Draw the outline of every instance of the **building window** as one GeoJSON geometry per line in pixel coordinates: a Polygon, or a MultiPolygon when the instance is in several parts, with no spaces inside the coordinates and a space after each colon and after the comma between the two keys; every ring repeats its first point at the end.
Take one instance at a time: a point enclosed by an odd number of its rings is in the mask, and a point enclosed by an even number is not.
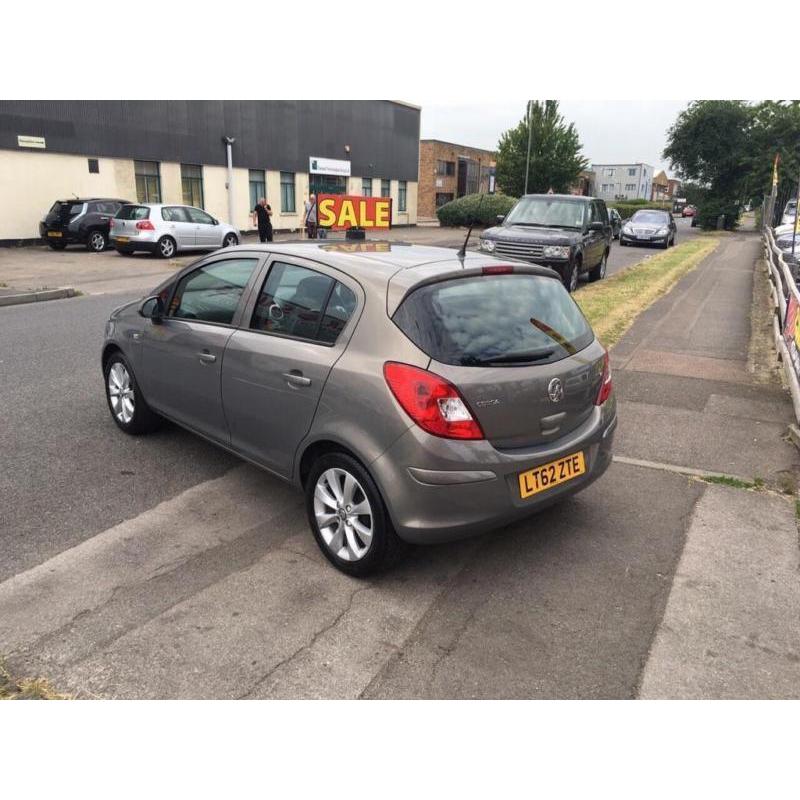
{"type": "Polygon", "coordinates": [[[372,178],[362,178],[362,195],[366,197],[372,197],[372,178]]]}
{"type": "Polygon", "coordinates": [[[407,181],[399,181],[398,186],[398,212],[407,212],[407,181]]]}
{"type": "Polygon", "coordinates": [[[281,203],[281,213],[295,213],[295,173],[291,172],[280,172],[281,203]]]}
{"type": "Polygon", "coordinates": [[[636,184],[626,184],[625,186],[625,190],[628,191],[635,191],[636,189],[636,184]]]}
{"type": "Polygon", "coordinates": [[[635,176],[636,174],[636,168],[629,168],[628,171],[628,175],[631,176],[635,176]]]}
{"type": "Polygon", "coordinates": [[[451,161],[437,160],[437,167],[436,174],[446,176],[451,176],[455,175],[455,162],[451,161]]]}
{"type": "Polygon", "coordinates": [[[385,179],[381,179],[381,197],[391,197],[390,188],[390,180],[385,179]]]}
{"type": "Polygon", "coordinates": [[[612,168],[607,168],[604,170],[604,174],[608,177],[613,177],[614,175],[614,169],[612,168]]]}
{"type": "Polygon", "coordinates": [[[204,207],[202,169],[200,165],[181,164],[181,176],[183,203],[186,205],[202,208],[204,207]]]}
{"type": "Polygon", "coordinates": [[[437,209],[454,199],[454,193],[436,193],[436,198],[435,200],[437,209]]]}
{"type": "Polygon", "coordinates": [[[466,175],[465,194],[476,194],[479,190],[479,166],[478,162],[471,159],[465,159],[466,167],[466,175]]]}
{"type": "Polygon", "coordinates": [[[250,207],[251,211],[255,208],[260,198],[266,198],[266,189],[265,172],[262,170],[251,170],[249,172],[249,185],[250,207]]]}
{"type": "Polygon", "coordinates": [[[88,158],[88,169],[89,173],[98,174],[99,172],[99,163],[98,159],[88,158]]]}
{"type": "Polygon", "coordinates": [[[161,199],[160,174],[159,162],[143,161],[134,161],[135,180],[137,195],[137,201],[141,203],[148,202],[159,203],[161,199]]]}

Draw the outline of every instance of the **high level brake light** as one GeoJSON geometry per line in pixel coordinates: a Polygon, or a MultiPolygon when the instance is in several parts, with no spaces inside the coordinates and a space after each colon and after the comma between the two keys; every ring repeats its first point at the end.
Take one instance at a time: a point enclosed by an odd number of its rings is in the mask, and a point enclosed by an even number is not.
{"type": "Polygon", "coordinates": [[[443,378],[426,370],[396,362],[386,362],[384,366],[384,377],[394,396],[413,421],[427,432],[445,438],[471,440],[483,439],[484,435],[479,423],[475,420],[457,388],[443,378]]]}
{"type": "Polygon", "coordinates": [[[491,265],[482,267],[482,274],[487,275],[507,274],[511,274],[515,271],[513,265],[491,265]]]}
{"type": "Polygon", "coordinates": [[[606,402],[610,396],[613,389],[608,351],[606,350],[604,354],[603,368],[600,388],[596,399],[595,400],[595,405],[599,406],[606,402]]]}

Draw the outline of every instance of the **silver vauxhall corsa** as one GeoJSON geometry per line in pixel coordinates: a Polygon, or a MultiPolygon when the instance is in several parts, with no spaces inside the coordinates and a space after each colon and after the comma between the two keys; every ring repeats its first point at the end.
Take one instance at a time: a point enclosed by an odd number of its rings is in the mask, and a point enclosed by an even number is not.
{"type": "Polygon", "coordinates": [[[129,255],[137,251],[145,251],[163,258],[171,258],[181,251],[208,250],[239,245],[238,230],[230,224],[220,222],[202,209],[186,205],[141,203],[123,205],[110,222],[110,238],[112,246],[122,255],[129,255]]]}
{"type": "Polygon", "coordinates": [[[114,310],[107,324],[101,359],[108,403],[114,422],[128,434],[151,431],[164,416],[303,489],[311,528],[325,556],[343,572],[362,576],[393,561],[405,543],[430,543],[472,535],[517,519],[589,485],[609,466],[617,414],[607,354],[554,271],[533,264],[505,262],[487,255],[386,242],[306,243],[243,246],[221,250],[183,269],[146,298],[114,310]]]}

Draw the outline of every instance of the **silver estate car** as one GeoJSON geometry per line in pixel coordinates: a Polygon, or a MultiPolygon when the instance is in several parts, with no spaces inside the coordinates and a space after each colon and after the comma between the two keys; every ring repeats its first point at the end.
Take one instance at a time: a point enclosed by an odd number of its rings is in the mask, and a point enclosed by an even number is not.
{"type": "Polygon", "coordinates": [[[303,489],[309,522],[321,550],[337,568],[362,576],[393,561],[407,543],[430,543],[468,536],[511,522],[588,486],[609,466],[617,418],[608,355],[554,270],[528,263],[511,263],[483,254],[386,242],[305,242],[241,246],[218,251],[184,268],[146,298],[115,309],[106,325],[102,366],[108,405],[115,424],[129,435],[149,432],[163,416],[303,489]]]}
{"type": "Polygon", "coordinates": [[[230,225],[219,221],[203,210],[192,206],[142,203],[123,205],[111,221],[110,234],[111,245],[121,254],[129,255],[137,251],[145,251],[163,258],[172,258],[178,251],[208,250],[239,245],[238,229],[230,225]]]}

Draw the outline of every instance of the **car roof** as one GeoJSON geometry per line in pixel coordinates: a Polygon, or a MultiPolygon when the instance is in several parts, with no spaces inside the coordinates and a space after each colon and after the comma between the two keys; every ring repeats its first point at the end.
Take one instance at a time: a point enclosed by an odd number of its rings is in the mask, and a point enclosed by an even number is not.
{"type": "Polygon", "coordinates": [[[566,194],[550,193],[531,193],[523,195],[520,199],[531,198],[545,198],[566,200],[580,202],[586,202],[598,199],[590,196],[566,194]]]}
{"type": "Polygon", "coordinates": [[[59,199],[54,202],[65,203],[81,203],[103,201],[119,202],[123,204],[130,204],[129,201],[120,198],[108,197],[94,197],[76,198],[71,198],[59,199]]]}

